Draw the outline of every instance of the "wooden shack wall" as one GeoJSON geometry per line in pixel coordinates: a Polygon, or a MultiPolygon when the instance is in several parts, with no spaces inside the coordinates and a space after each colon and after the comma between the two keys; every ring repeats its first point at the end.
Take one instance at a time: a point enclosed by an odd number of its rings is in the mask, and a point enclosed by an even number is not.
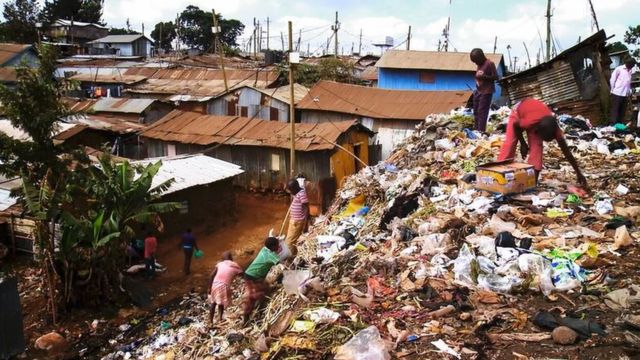
{"type": "Polygon", "coordinates": [[[366,164],[369,165],[369,137],[366,133],[360,132],[350,132],[342,136],[340,144],[347,151],[337,148],[331,156],[331,172],[334,176],[338,187],[340,187],[347,176],[354,174],[364,166],[354,158],[351,154],[355,155],[366,164]],[[359,147],[359,151],[354,150],[359,147]]]}

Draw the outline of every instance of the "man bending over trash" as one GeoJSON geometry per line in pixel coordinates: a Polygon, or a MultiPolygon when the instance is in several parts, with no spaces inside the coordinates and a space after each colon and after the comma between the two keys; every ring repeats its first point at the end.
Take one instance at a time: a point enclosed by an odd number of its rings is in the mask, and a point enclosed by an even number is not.
{"type": "Polygon", "coordinates": [[[556,140],[564,156],[572,166],[576,174],[578,182],[584,187],[588,187],[587,182],[569,148],[566,141],[563,133],[558,124],[557,120],[550,109],[541,101],[531,98],[527,98],[515,105],[508,120],[505,143],[502,146],[498,157],[498,161],[514,158],[518,142],[520,142],[520,152],[523,158],[528,157],[528,163],[534,167],[536,174],[536,183],[543,166],[543,142],[546,141],[556,140]],[[529,144],[525,141],[523,134],[526,131],[529,144]]]}
{"type": "Polygon", "coordinates": [[[279,263],[279,258],[278,254],[279,248],[279,243],[277,238],[273,237],[268,237],[265,241],[264,247],[260,251],[254,260],[244,272],[245,284],[243,303],[243,319],[245,324],[247,324],[251,314],[256,305],[264,299],[268,290],[268,285],[265,280],[266,277],[273,266],[279,263]]]}
{"type": "Polygon", "coordinates": [[[230,251],[225,251],[222,256],[223,260],[217,264],[211,274],[209,285],[212,301],[210,311],[210,324],[213,325],[216,308],[218,306],[219,314],[219,320],[222,321],[224,309],[229,307],[232,298],[231,287],[234,278],[238,275],[243,273],[242,269],[237,263],[232,260],[232,255],[230,251]]]}

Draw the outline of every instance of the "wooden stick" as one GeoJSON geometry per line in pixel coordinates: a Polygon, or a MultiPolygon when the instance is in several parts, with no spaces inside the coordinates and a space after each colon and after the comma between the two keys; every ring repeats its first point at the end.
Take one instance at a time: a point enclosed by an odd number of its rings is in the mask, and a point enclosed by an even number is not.
{"type": "Polygon", "coordinates": [[[282,236],[284,229],[286,223],[288,218],[289,218],[291,207],[291,203],[290,205],[284,219],[280,229],[279,236],[282,236]]]}

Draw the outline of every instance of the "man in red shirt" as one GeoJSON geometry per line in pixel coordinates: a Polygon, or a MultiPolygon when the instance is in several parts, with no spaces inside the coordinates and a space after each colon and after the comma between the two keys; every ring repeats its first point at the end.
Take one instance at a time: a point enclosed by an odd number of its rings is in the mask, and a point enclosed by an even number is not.
{"type": "Polygon", "coordinates": [[[471,51],[470,56],[471,61],[477,65],[477,70],[475,75],[476,83],[476,89],[473,95],[473,109],[475,121],[475,130],[485,132],[492,98],[495,91],[495,82],[498,78],[496,67],[494,63],[487,58],[481,49],[476,48],[471,51]]]}
{"type": "Polygon", "coordinates": [[[144,241],[144,248],[145,266],[146,270],[147,278],[151,278],[155,277],[155,262],[157,247],[157,240],[150,231],[148,232],[146,237],[144,241]]]}
{"type": "Polygon", "coordinates": [[[556,140],[565,157],[572,166],[576,173],[578,182],[584,187],[587,188],[587,182],[569,148],[562,132],[553,113],[543,102],[532,98],[528,98],[523,100],[514,106],[508,121],[505,143],[501,146],[501,149],[497,160],[501,161],[514,158],[517,145],[520,141],[520,151],[523,158],[528,157],[528,163],[534,166],[537,181],[543,166],[543,142],[546,141],[556,140]],[[529,144],[525,141],[523,134],[526,131],[529,144]]]}

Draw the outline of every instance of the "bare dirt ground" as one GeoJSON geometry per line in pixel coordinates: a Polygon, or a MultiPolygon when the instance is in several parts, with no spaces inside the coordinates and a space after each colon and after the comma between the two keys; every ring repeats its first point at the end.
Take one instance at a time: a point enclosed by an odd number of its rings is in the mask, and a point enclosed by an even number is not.
{"type": "MultiPolygon", "coordinates": [[[[100,346],[105,341],[112,337],[113,331],[126,318],[142,318],[153,313],[155,309],[181,297],[190,291],[205,292],[210,272],[219,260],[223,252],[228,250],[233,252],[234,258],[243,267],[247,266],[262,245],[271,227],[279,231],[288,207],[288,198],[284,196],[238,193],[236,215],[224,228],[212,229],[206,224],[185,224],[185,228],[192,227],[199,246],[204,253],[203,258],[192,261],[191,274],[187,276],[182,273],[184,256],[179,246],[180,235],[164,238],[160,235],[159,242],[158,261],[167,267],[167,271],[144,283],[151,288],[154,294],[153,304],[146,311],[129,305],[122,308],[112,304],[105,304],[98,309],[90,308],[74,309],[70,314],[63,315],[56,328],[52,324],[47,310],[40,279],[40,273],[35,262],[27,256],[20,256],[0,265],[0,269],[18,277],[27,346],[27,351],[21,358],[43,358],[44,354],[33,349],[34,342],[40,336],[53,331],[63,334],[76,350],[85,347],[100,346]],[[92,329],[91,322],[95,319],[101,321],[97,330],[92,329]]],[[[64,358],[78,358],[77,354],[70,354],[64,358]]],[[[79,358],[92,358],[83,356],[79,358]]]]}

